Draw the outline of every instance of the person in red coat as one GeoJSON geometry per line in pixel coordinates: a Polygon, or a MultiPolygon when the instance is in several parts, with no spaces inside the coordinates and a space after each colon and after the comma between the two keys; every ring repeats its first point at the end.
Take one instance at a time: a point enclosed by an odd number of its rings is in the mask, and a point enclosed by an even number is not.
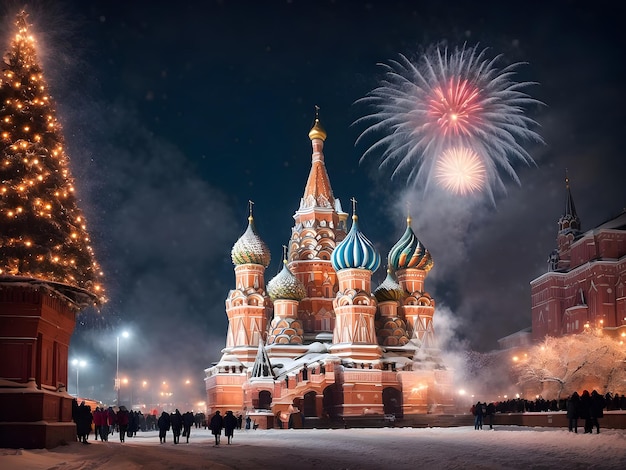
{"type": "Polygon", "coordinates": [[[119,429],[120,442],[124,442],[126,433],[128,428],[129,420],[129,412],[124,406],[120,406],[120,408],[117,414],[117,421],[119,429]]]}
{"type": "Polygon", "coordinates": [[[97,406],[93,414],[93,419],[95,435],[95,440],[97,441],[99,436],[102,441],[108,440],[108,434],[107,415],[106,411],[101,408],[97,406]]]}

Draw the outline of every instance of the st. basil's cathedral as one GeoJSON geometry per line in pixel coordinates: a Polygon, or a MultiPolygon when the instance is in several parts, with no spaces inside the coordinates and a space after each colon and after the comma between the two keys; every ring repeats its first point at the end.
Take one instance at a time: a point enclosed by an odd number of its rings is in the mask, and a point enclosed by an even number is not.
{"type": "Polygon", "coordinates": [[[433,265],[431,255],[414,234],[409,216],[404,234],[390,250],[387,259],[387,277],[378,287],[372,288],[372,274],[381,266],[381,255],[360,229],[354,199],[350,228],[347,223],[350,214],[343,211],[339,199],[334,197],[325,165],[323,149],[327,135],[317,116],[309,135],[312,145],[312,163],[304,194],[294,216],[295,221],[289,242],[284,251],[282,271],[266,283],[265,270],[270,264],[270,251],[256,231],[251,204],[247,230],[233,246],[231,254],[235,269],[235,285],[225,302],[229,322],[225,348],[219,362],[205,370],[208,414],[230,411],[252,418],[262,428],[299,425],[302,419],[312,418],[329,421],[371,417],[401,418],[413,414],[444,413],[453,407],[451,371],[445,367],[438,350],[433,325],[435,301],[424,289],[425,279],[433,265]]]}

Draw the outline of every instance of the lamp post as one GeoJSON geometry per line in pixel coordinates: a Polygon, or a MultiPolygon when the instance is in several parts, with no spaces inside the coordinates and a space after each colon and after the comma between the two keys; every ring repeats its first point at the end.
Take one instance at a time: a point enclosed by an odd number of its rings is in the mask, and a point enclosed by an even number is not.
{"type": "MultiPolygon", "coordinates": [[[[120,389],[119,366],[119,362],[120,340],[120,335],[118,335],[116,339],[116,371],[115,382],[114,387],[117,392],[117,406],[121,405],[120,404],[120,389]]],[[[129,333],[127,331],[123,331],[121,334],[122,337],[127,338],[129,337],[129,333]]]]}
{"type": "Polygon", "coordinates": [[[86,361],[84,360],[75,359],[71,362],[76,368],[76,396],[78,399],[79,395],[79,373],[80,367],[82,367],[86,366],[86,361]]]}

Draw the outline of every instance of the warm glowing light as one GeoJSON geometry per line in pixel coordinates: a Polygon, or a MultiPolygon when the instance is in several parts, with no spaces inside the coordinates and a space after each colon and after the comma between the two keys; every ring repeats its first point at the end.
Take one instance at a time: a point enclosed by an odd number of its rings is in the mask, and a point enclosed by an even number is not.
{"type": "Polygon", "coordinates": [[[473,192],[482,190],[485,183],[486,171],[483,163],[478,155],[470,149],[462,147],[454,147],[445,151],[437,161],[435,172],[435,176],[439,184],[448,190],[458,194],[465,195],[473,192]]]}

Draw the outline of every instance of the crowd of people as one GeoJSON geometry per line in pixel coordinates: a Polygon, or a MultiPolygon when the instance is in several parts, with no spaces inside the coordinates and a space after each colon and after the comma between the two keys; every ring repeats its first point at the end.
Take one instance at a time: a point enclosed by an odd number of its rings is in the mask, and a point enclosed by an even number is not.
{"type": "Polygon", "coordinates": [[[204,413],[194,413],[190,411],[181,414],[177,408],[173,413],[163,412],[158,418],[156,414],[144,414],[140,411],[128,410],[125,406],[121,406],[115,411],[113,407],[97,407],[92,411],[92,407],[83,401],[79,405],[75,398],[72,405],[72,418],[76,425],[77,439],[80,443],[89,444],[89,437],[93,429],[95,440],[106,442],[117,432],[120,442],[125,442],[125,439],[135,437],[138,431],[150,431],[159,430],[160,443],[165,443],[167,432],[171,430],[174,444],[178,444],[182,433],[188,443],[192,428],[207,428],[209,424],[204,413]]]}
{"type": "Polygon", "coordinates": [[[584,433],[592,433],[594,428],[598,434],[600,427],[598,419],[604,417],[604,410],[626,410],[626,396],[608,393],[604,396],[593,389],[591,393],[585,389],[580,396],[576,391],[569,397],[558,400],[545,400],[539,397],[535,400],[527,400],[519,398],[500,402],[484,403],[478,402],[470,407],[470,411],[474,417],[475,430],[483,429],[483,423],[486,419],[490,429],[493,429],[493,418],[496,413],[552,412],[565,411],[567,416],[569,431],[578,433],[578,420],[584,420],[584,433]]]}
{"type": "MultiPolygon", "coordinates": [[[[566,411],[569,397],[559,399],[547,400],[540,397],[534,400],[527,400],[522,398],[510,399],[503,401],[499,401],[495,403],[497,412],[502,413],[544,412],[566,411]]],[[[604,396],[605,404],[605,409],[609,411],[614,410],[626,410],[626,395],[620,395],[619,393],[613,394],[609,392],[604,396]]]]}

